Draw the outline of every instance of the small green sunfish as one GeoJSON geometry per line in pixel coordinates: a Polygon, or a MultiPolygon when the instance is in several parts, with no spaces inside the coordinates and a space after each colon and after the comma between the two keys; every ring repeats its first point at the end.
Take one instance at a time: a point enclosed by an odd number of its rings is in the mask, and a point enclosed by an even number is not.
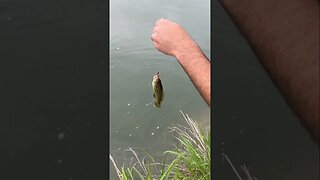
{"type": "Polygon", "coordinates": [[[152,86],[153,88],[154,105],[154,107],[156,107],[160,108],[161,106],[162,100],[163,102],[164,96],[163,88],[160,78],[160,76],[159,71],[157,74],[153,76],[152,86]]]}

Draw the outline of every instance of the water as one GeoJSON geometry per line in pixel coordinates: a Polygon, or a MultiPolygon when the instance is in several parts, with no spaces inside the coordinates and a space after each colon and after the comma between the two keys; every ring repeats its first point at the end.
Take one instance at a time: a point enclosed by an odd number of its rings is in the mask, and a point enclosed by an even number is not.
{"type": "MultiPolygon", "coordinates": [[[[209,125],[210,109],[199,94],[186,74],[176,60],[157,51],[154,47],[150,38],[155,22],[162,17],[176,22],[182,25],[199,45],[207,56],[210,57],[210,6],[209,1],[205,0],[196,3],[193,1],[159,1],[141,0],[137,1],[121,0],[112,0],[110,4],[110,107],[110,152],[120,166],[125,159],[125,156],[128,160],[131,154],[123,150],[131,147],[143,156],[143,151],[145,151],[153,156],[157,159],[161,160],[163,151],[172,148],[174,141],[172,136],[168,132],[170,127],[176,124],[187,125],[179,112],[180,109],[191,116],[202,125],[209,125]],[[165,96],[161,108],[154,108],[152,104],[153,100],[151,83],[153,75],[159,71],[164,89],[165,96]]],[[[110,177],[115,177],[115,170],[110,163],[110,177]]]]}

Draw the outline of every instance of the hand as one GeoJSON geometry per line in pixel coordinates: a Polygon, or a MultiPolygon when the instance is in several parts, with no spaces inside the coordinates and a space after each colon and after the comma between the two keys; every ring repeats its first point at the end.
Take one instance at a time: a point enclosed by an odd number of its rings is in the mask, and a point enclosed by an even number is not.
{"type": "Polygon", "coordinates": [[[165,19],[161,18],[161,19],[157,20],[151,37],[154,47],[160,51],[161,52],[165,54],[177,57],[177,56],[182,55],[193,53],[202,53],[197,45],[191,38],[185,30],[179,25],[175,23],[165,19]]]}

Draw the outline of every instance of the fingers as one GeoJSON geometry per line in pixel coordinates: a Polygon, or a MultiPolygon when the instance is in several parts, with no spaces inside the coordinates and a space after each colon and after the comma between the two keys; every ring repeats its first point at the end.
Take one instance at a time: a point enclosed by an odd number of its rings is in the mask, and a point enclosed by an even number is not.
{"type": "Polygon", "coordinates": [[[167,19],[161,18],[158,20],[157,20],[155,24],[156,26],[162,23],[162,22],[169,21],[167,19]]]}
{"type": "Polygon", "coordinates": [[[156,39],[154,38],[156,31],[157,33],[158,26],[161,22],[163,19],[162,17],[161,19],[157,20],[153,29],[153,34],[151,36],[151,40],[153,41],[156,39]]]}
{"type": "Polygon", "coordinates": [[[153,45],[157,50],[161,52],[159,48],[160,48],[158,43],[154,42],[153,45]]]}
{"type": "Polygon", "coordinates": [[[160,18],[160,19],[156,21],[155,26],[153,29],[153,33],[151,37],[152,42],[153,41],[156,39],[154,38],[156,31],[157,33],[158,27],[159,29],[158,25],[159,25],[163,22],[167,20],[163,18],[160,18]]]}
{"type": "Polygon", "coordinates": [[[151,36],[151,39],[153,42],[154,47],[157,49],[159,48],[159,44],[158,41],[157,36],[154,32],[151,36]]]}
{"type": "Polygon", "coordinates": [[[161,18],[157,20],[155,24],[155,27],[153,29],[153,33],[150,38],[151,38],[151,39],[153,42],[154,47],[160,51],[159,48],[158,35],[159,25],[164,22],[167,21],[169,21],[163,18],[161,18]]]}
{"type": "Polygon", "coordinates": [[[154,32],[151,36],[151,40],[154,42],[157,42],[157,37],[155,33],[154,32]]]}
{"type": "Polygon", "coordinates": [[[162,18],[160,18],[160,19],[156,21],[153,31],[153,33],[157,31],[159,27],[159,25],[163,23],[164,22],[171,22],[169,20],[162,18]]]}
{"type": "Polygon", "coordinates": [[[163,18],[162,18],[158,20],[157,20],[155,24],[156,26],[160,24],[163,20],[163,18]]]}
{"type": "Polygon", "coordinates": [[[157,32],[158,27],[156,25],[153,29],[153,33],[157,32]]]}

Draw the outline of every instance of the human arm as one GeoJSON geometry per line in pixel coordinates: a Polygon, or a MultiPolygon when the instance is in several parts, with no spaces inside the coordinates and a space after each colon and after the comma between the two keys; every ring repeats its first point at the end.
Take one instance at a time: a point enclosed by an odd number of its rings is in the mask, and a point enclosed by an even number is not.
{"type": "Polygon", "coordinates": [[[288,103],[317,141],[319,141],[319,2],[315,0],[262,0],[258,1],[252,0],[221,0],[221,2],[250,44],[261,62],[286,99],[288,103]]]}
{"type": "Polygon", "coordinates": [[[156,22],[151,38],[153,41],[154,47],[165,54],[175,57],[178,61],[193,83],[200,94],[208,105],[210,106],[210,62],[202,52],[198,46],[181,26],[175,23],[168,20],[162,18],[156,22]]]}

